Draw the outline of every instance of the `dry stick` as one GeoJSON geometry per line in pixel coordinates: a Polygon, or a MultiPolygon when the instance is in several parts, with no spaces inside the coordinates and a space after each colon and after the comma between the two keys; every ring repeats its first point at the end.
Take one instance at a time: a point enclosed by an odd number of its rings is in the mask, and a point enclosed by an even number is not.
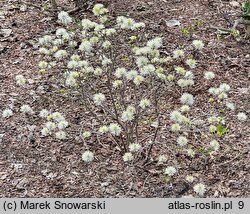
{"type": "MultiPolygon", "coordinates": [[[[111,99],[111,102],[113,106],[115,113],[116,120],[119,125],[124,129],[126,128],[121,124],[121,123],[119,119],[119,117],[117,109],[113,95],[113,91],[112,91],[110,79],[111,79],[110,73],[111,72],[107,71],[108,76],[107,87],[109,91],[111,99]]],[[[114,60],[113,55],[111,50],[110,53],[110,57],[112,62],[111,67],[111,71],[114,71],[115,67],[114,64],[114,60]]],[[[122,142],[125,152],[127,151],[127,147],[122,137],[121,138],[122,142]]],[[[127,142],[128,144],[128,139],[129,141],[127,130],[126,133],[127,142]]]]}
{"type": "Polygon", "coordinates": [[[159,119],[160,121],[160,118],[158,108],[158,95],[157,97],[158,93],[157,95],[158,87],[155,91],[155,96],[154,94],[155,100],[155,111],[157,112],[155,112],[157,116],[157,119],[158,123],[156,128],[155,131],[152,143],[150,146],[145,159],[143,165],[144,165],[148,162],[151,152],[157,136],[160,126],[159,119]]]}

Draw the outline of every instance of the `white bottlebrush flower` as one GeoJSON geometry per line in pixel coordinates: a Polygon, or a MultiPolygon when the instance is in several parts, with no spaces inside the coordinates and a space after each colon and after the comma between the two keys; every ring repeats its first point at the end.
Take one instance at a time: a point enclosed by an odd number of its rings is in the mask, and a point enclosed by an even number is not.
{"type": "Polygon", "coordinates": [[[104,94],[100,93],[96,94],[95,93],[93,100],[94,98],[94,102],[98,107],[98,105],[102,105],[102,104],[106,99],[104,94]]]}
{"type": "Polygon", "coordinates": [[[189,148],[188,150],[187,148],[187,155],[191,157],[194,157],[195,155],[195,153],[193,149],[189,148]]]}
{"type": "Polygon", "coordinates": [[[139,68],[142,68],[147,65],[149,61],[147,57],[141,56],[136,59],[136,63],[139,68]]]}
{"type": "Polygon", "coordinates": [[[220,147],[219,143],[215,140],[212,140],[210,143],[211,148],[215,151],[217,151],[220,147]]]}
{"type": "Polygon", "coordinates": [[[8,118],[12,116],[13,114],[12,110],[10,109],[5,109],[4,111],[3,109],[2,116],[4,118],[8,118]]]}
{"type": "Polygon", "coordinates": [[[212,134],[213,133],[217,131],[217,127],[213,125],[212,124],[209,128],[209,130],[212,134]]]}
{"type": "Polygon", "coordinates": [[[55,133],[56,138],[62,140],[66,139],[66,132],[62,131],[59,131],[55,133]]]}
{"type": "Polygon", "coordinates": [[[77,42],[75,41],[69,41],[69,47],[73,48],[77,47],[77,42]]]}
{"type": "Polygon", "coordinates": [[[129,145],[129,151],[133,153],[140,152],[142,149],[141,145],[136,143],[133,143],[129,145]]]}
{"type": "Polygon", "coordinates": [[[16,78],[16,84],[20,86],[23,86],[26,82],[26,80],[23,75],[16,75],[15,80],[16,78]]]}
{"type": "Polygon", "coordinates": [[[195,48],[195,49],[199,50],[203,49],[204,45],[203,41],[199,40],[194,40],[192,43],[195,48]]]}
{"type": "Polygon", "coordinates": [[[116,34],[116,29],[112,28],[108,28],[110,29],[107,29],[104,31],[107,36],[112,36],[110,35],[116,34]]]}
{"type": "Polygon", "coordinates": [[[215,78],[215,74],[212,72],[207,72],[204,74],[204,78],[208,80],[214,79],[215,78]]]}
{"type": "Polygon", "coordinates": [[[79,68],[80,66],[81,68],[84,67],[85,67],[85,68],[89,66],[89,62],[85,60],[82,60],[78,61],[79,68]]]}
{"type": "Polygon", "coordinates": [[[106,134],[108,131],[109,130],[107,126],[102,126],[101,128],[100,126],[99,132],[102,134],[106,134]]]}
{"type": "Polygon", "coordinates": [[[172,111],[174,112],[171,112],[170,117],[171,120],[177,122],[179,122],[181,118],[181,116],[182,116],[180,112],[176,111],[172,111]]]}
{"type": "Polygon", "coordinates": [[[176,123],[171,126],[171,130],[174,132],[179,132],[181,127],[180,126],[178,123],[176,123]]]}
{"type": "Polygon", "coordinates": [[[158,37],[157,37],[153,39],[152,39],[147,42],[147,47],[151,48],[152,49],[159,49],[162,45],[162,38],[158,37]]]}
{"type": "Polygon", "coordinates": [[[187,105],[183,105],[183,107],[182,105],[180,109],[181,111],[182,112],[184,113],[189,111],[190,109],[191,108],[187,105]]]}
{"type": "Polygon", "coordinates": [[[66,34],[67,34],[67,30],[64,28],[58,28],[56,31],[56,36],[60,38],[61,37],[66,34]]]}
{"type": "MultiPolygon", "coordinates": [[[[64,44],[64,40],[62,39],[56,39],[54,40],[53,41],[53,45],[57,47],[58,46],[60,46],[64,44]]],[[[47,54],[50,55],[51,53],[49,49],[47,54]]],[[[53,49],[53,53],[54,52],[57,50],[53,49]]]]}
{"type": "Polygon", "coordinates": [[[39,53],[46,55],[50,54],[49,53],[49,50],[45,48],[41,47],[43,48],[39,48],[39,53]]]}
{"type": "Polygon", "coordinates": [[[94,36],[89,39],[91,40],[89,40],[92,45],[96,45],[99,41],[99,38],[96,36],[94,36]]]}
{"type": "Polygon", "coordinates": [[[140,75],[137,75],[134,79],[133,81],[136,86],[138,86],[144,81],[144,77],[140,75]]]}
{"type": "Polygon", "coordinates": [[[67,54],[66,50],[58,50],[54,55],[54,57],[58,59],[62,59],[66,57],[67,55],[67,54]]]}
{"type": "Polygon", "coordinates": [[[103,48],[106,49],[113,47],[112,46],[110,41],[104,41],[102,45],[103,48]]]}
{"type": "Polygon", "coordinates": [[[171,166],[170,166],[166,168],[164,172],[164,174],[165,174],[171,177],[172,176],[177,172],[175,167],[171,166]]]}
{"type": "Polygon", "coordinates": [[[223,99],[225,99],[229,96],[227,94],[223,92],[224,93],[220,93],[218,96],[218,98],[222,100],[223,99]]]}
{"type": "Polygon", "coordinates": [[[71,60],[74,61],[79,61],[80,60],[80,56],[76,54],[75,54],[71,56],[71,60]]]}
{"type": "Polygon", "coordinates": [[[206,186],[204,184],[200,183],[198,184],[196,184],[193,189],[194,189],[194,190],[198,195],[203,196],[206,191],[206,186]]]}
{"type": "Polygon", "coordinates": [[[186,74],[186,70],[182,67],[181,66],[177,66],[174,68],[177,74],[185,75],[186,74]]]}
{"type": "Polygon", "coordinates": [[[133,156],[132,153],[128,152],[127,154],[126,152],[123,156],[124,163],[125,162],[129,162],[133,160],[133,156]]]}
{"type": "Polygon", "coordinates": [[[45,128],[42,128],[41,132],[42,136],[48,136],[50,133],[49,129],[47,127],[43,127],[45,128]]]}
{"type": "Polygon", "coordinates": [[[107,22],[108,20],[108,16],[102,16],[100,17],[99,18],[100,22],[103,24],[107,22]]]}
{"type": "Polygon", "coordinates": [[[189,71],[187,71],[184,77],[191,80],[194,78],[193,72],[189,71]]]}
{"type": "Polygon", "coordinates": [[[39,114],[40,117],[43,118],[47,118],[49,114],[49,111],[45,109],[42,109],[39,114]]]}
{"type": "Polygon", "coordinates": [[[211,123],[218,122],[218,121],[217,117],[213,116],[212,116],[208,118],[208,121],[211,125],[211,123]]]}
{"type": "Polygon", "coordinates": [[[48,63],[45,61],[40,61],[38,65],[40,69],[45,69],[47,67],[48,63]]]}
{"type": "Polygon", "coordinates": [[[223,83],[221,84],[220,84],[219,88],[222,92],[226,92],[230,91],[230,86],[228,84],[224,83],[223,83]]]}
{"type": "Polygon", "coordinates": [[[105,56],[104,56],[102,60],[102,65],[105,66],[106,66],[112,63],[112,60],[108,58],[105,56]]]}
{"type": "Polygon", "coordinates": [[[136,111],[135,107],[131,105],[128,105],[126,109],[126,111],[130,112],[134,114],[136,111]]]}
{"type": "Polygon", "coordinates": [[[154,73],[155,69],[156,70],[154,65],[150,64],[147,64],[147,65],[141,68],[140,71],[141,75],[145,75],[143,76],[148,75],[154,73]]]}
{"type": "Polygon", "coordinates": [[[67,25],[71,23],[72,21],[72,19],[67,12],[63,11],[62,11],[58,14],[58,18],[60,21],[61,22],[65,25],[67,25]]]}
{"type": "Polygon", "coordinates": [[[186,116],[182,115],[180,119],[180,123],[183,124],[188,124],[190,121],[186,116]]]}
{"type": "Polygon", "coordinates": [[[173,58],[176,59],[180,58],[184,56],[184,51],[180,49],[177,49],[173,51],[173,58]]]}
{"type": "Polygon", "coordinates": [[[101,76],[103,72],[103,70],[99,67],[98,67],[94,70],[94,74],[97,76],[101,76]]]}
{"type": "Polygon", "coordinates": [[[243,112],[239,112],[237,115],[238,120],[243,121],[245,121],[247,119],[247,115],[243,112]]]}
{"type": "Polygon", "coordinates": [[[184,79],[179,79],[177,82],[178,86],[180,86],[182,88],[188,86],[189,84],[188,80],[184,79]]]}
{"type": "Polygon", "coordinates": [[[90,138],[91,136],[91,132],[87,131],[84,131],[82,134],[83,138],[90,138]]]}
{"type": "Polygon", "coordinates": [[[235,110],[235,106],[234,103],[228,102],[226,102],[226,107],[231,110],[234,111],[235,110]]]}
{"type": "Polygon", "coordinates": [[[115,76],[118,78],[121,78],[125,76],[126,74],[126,69],[122,67],[123,68],[117,68],[115,72],[115,76]]]}
{"type": "Polygon", "coordinates": [[[217,95],[217,91],[216,88],[212,87],[210,88],[209,88],[208,92],[213,95],[217,95]]]}
{"type": "Polygon", "coordinates": [[[56,124],[54,122],[48,121],[45,125],[46,128],[50,131],[54,130],[56,128],[56,124]]]}
{"type": "Polygon", "coordinates": [[[23,105],[20,107],[20,111],[23,113],[27,113],[32,114],[33,112],[32,108],[28,105],[23,105]]]}
{"type": "Polygon", "coordinates": [[[39,38],[39,44],[42,46],[50,46],[53,40],[53,38],[51,36],[47,35],[43,36],[45,37],[39,38]]]}
{"type": "Polygon", "coordinates": [[[58,125],[58,129],[61,130],[65,129],[68,125],[68,122],[64,120],[63,120],[59,122],[58,125]]]}
{"type": "Polygon", "coordinates": [[[103,4],[95,4],[92,11],[96,17],[97,16],[103,15],[103,14],[108,12],[106,8],[105,8],[103,4]]]}
{"type": "Polygon", "coordinates": [[[78,66],[78,62],[73,60],[71,61],[69,61],[67,65],[67,68],[72,69],[76,69],[78,66]]]}
{"type": "Polygon", "coordinates": [[[120,80],[115,80],[113,83],[113,87],[115,88],[119,88],[122,84],[123,82],[120,80]]]}
{"type": "Polygon", "coordinates": [[[88,30],[95,27],[96,23],[91,21],[88,19],[83,19],[81,22],[82,27],[84,30],[88,30]]]}
{"type": "Polygon", "coordinates": [[[122,121],[126,122],[131,121],[134,119],[134,114],[130,111],[125,111],[123,112],[121,117],[122,121]]]}
{"type": "Polygon", "coordinates": [[[81,51],[85,51],[86,53],[90,53],[93,49],[92,45],[89,41],[85,40],[83,41],[82,42],[79,47],[80,52],[81,51]]]}
{"type": "Polygon", "coordinates": [[[134,52],[136,56],[145,55],[146,55],[150,54],[152,50],[150,49],[152,48],[147,47],[143,47],[141,48],[137,47],[133,49],[134,52]]]}
{"type": "Polygon", "coordinates": [[[197,63],[196,64],[196,60],[192,59],[188,59],[187,58],[186,63],[191,69],[195,68],[197,63]]]}
{"type": "Polygon", "coordinates": [[[158,158],[158,163],[163,163],[167,161],[167,160],[166,156],[162,155],[161,154],[158,158]]]}
{"type": "Polygon", "coordinates": [[[116,136],[119,136],[120,135],[122,130],[120,126],[119,125],[115,123],[111,123],[109,127],[109,129],[110,133],[116,136]]]}
{"type": "Polygon", "coordinates": [[[134,30],[140,29],[141,28],[145,28],[145,23],[141,22],[137,22],[136,24],[135,22],[131,29],[134,30]]]}
{"type": "Polygon", "coordinates": [[[177,139],[177,143],[181,146],[183,146],[187,145],[188,141],[188,139],[187,138],[183,136],[179,136],[177,139]]]}
{"type": "Polygon", "coordinates": [[[92,162],[94,158],[94,154],[90,151],[85,151],[82,155],[82,160],[87,163],[92,162]]]}
{"type": "Polygon", "coordinates": [[[138,75],[138,72],[134,70],[132,70],[126,73],[126,77],[128,80],[132,80],[133,79],[138,75]]]}
{"type": "Polygon", "coordinates": [[[62,114],[58,112],[54,112],[51,116],[54,120],[58,122],[63,121],[65,121],[65,119],[62,115],[62,114]]]}
{"type": "Polygon", "coordinates": [[[140,102],[139,106],[143,109],[144,109],[150,106],[151,104],[150,100],[146,99],[142,99],[140,102]]]}
{"type": "Polygon", "coordinates": [[[96,24],[94,30],[96,32],[100,32],[104,30],[105,28],[106,27],[102,24],[96,24]]]}
{"type": "Polygon", "coordinates": [[[189,106],[193,104],[194,103],[194,99],[192,94],[186,93],[185,93],[181,96],[180,100],[182,104],[189,105],[189,106]]]}
{"type": "Polygon", "coordinates": [[[187,182],[192,183],[194,181],[194,177],[190,175],[187,175],[185,179],[187,182]]]}
{"type": "Polygon", "coordinates": [[[66,86],[73,87],[75,87],[77,83],[76,79],[70,76],[70,78],[69,76],[66,80],[66,86]]]}

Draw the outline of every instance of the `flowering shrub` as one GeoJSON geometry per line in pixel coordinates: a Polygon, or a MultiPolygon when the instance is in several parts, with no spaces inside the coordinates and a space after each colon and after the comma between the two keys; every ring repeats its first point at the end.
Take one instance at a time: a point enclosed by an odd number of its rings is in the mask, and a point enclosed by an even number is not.
{"type": "MultiPolygon", "coordinates": [[[[155,37],[145,41],[145,24],[123,16],[118,16],[115,24],[108,18],[108,11],[102,4],[98,4],[93,7],[93,12],[96,17],[94,21],[84,18],[79,25],[65,12],[59,12],[58,19],[63,27],[57,29],[55,35],[46,35],[39,39],[39,50],[41,57],[38,66],[42,75],[50,73],[57,79],[62,79],[64,89],[60,91],[67,95],[75,94],[89,113],[96,119],[97,123],[90,127],[83,127],[85,131],[81,132],[82,139],[88,139],[94,134],[104,143],[108,137],[121,149],[123,161],[129,164],[142,160],[146,163],[150,160],[154,145],[163,143],[161,136],[167,133],[175,136],[174,149],[182,151],[189,159],[201,155],[211,155],[216,153],[220,148],[221,137],[228,132],[226,125],[226,115],[221,116],[220,114],[204,116],[204,123],[200,124],[192,112],[196,99],[191,90],[195,83],[195,77],[193,70],[199,65],[192,55],[197,55],[206,45],[200,40],[194,40],[189,46],[190,53],[184,49],[173,50],[171,55],[162,55],[163,38],[155,37]],[[177,95],[178,109],[169,109],[166,105],[165,94],[173,91],[177,95]],[[197,138],[196,133],[202,133],[195,142],[189,140],[193,137],[197,138]]],[[[39,112],[39,116],[45,120],[40,132],[42,137],[53,135],[60,140],[67,140],[66,128],[70,125],[60,112],[52,112],[44,109],[39,112]]],[[[212,87],[208,90],[209,100],[208,104],[215,108],[224,106],[231,111],[235,110],[234,104],[228,101],[228,93],[231,87],[225,82],[216,87],[212,87]]],[[[165,168],[163,174],[169,179],[178,175],[178,166],[172,166],[165,168]]],[[[82,155],[82,160],[87,163],[94,161],[94,152],[87,148],[82,155]]],[[[194,191],[201,196],[206,192],[206,185],[199,183],[194,186],[194,191]]],[[[23,105],[19,111],[26,114],[35,114],[30,105],[23,105]]],[[[27,82],[22,75],[17,75],[16,84],[21,87],[27,82]]],[[[205,72],[204,81],[209,82],[216,76],[213,72],[205,72]]],[[[7,119],[13,115],[13,109],[5,109],[1,115],[7,119]]],[[[163,155],[158,155],[158,165],[167,163],[167,158],[163,155]]],[[[242,122],[246,120],[247,116],[243,111],[236,116],[242,122]]],[[[189,184],[196,180],[189,174],[185,179],[189,184]]]]}

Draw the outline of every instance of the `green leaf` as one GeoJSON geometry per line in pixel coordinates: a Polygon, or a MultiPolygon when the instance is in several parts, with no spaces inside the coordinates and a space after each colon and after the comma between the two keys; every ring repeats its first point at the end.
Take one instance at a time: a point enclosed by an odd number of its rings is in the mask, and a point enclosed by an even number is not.
{"type": "Polygon", "coordinates": [[[228,129],[222,126],[224,125],[220,124],[217,126],[217,133],[219,137],[220,137],[228,132],[228,129]]]}

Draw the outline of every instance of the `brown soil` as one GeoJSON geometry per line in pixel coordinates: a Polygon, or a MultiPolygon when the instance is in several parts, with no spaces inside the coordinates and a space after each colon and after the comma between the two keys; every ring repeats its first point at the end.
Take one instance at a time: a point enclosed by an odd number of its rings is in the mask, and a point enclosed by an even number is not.
{"type": "MultiPolygon", "coordinates": [[[[249,120],[245,122],[239,122],[233,115],[229,115],[231,121],[229,125],[230,132],[224,137],[220,152],[212,158],[200,158],[192,160],[187,160],[176,179],[170,184],[165,183],[162,176],[162,170],[164,166],[155,166],[154,162],[144,167],[137,165],[132,167],[124,164],[118,151],[111,149],[112,145],[107,144],[96,146],[96,139],[92,139],[91,146],[95,151],[96,160],[89,167],[80,160],[83,149],[82,143],[79,137],[79,131],[83,124],[90,124],[92,120],[90,115],[84,114],[84,110],[77,102],[63,96],[58,96],[54,87],[47,85],[44,94],[39,93],[39,76],[37,72],[38,53],[33,47],[33,43],[40,36],[51,32],[58,26],[55,20],[49,14],[29,5],[26,8],[15,0],[9,1],[5,0],[0,2],[0,29],[8,29],[12,32],[0,33],[0,112],[11,104],[20,107],[23,103],[30,104],[37,113],[44,108],[52,109],[63,113],[71,125],[68,132],[70,138],[66,141],[61,141],[50,138],[40,138],[38,128],[36,133],[30,136],[27,124],[31,125],[34,120],[38,126],[44,122],[39,119],[23,117],[17,112],[9,119],[0,118],[0,134],[5,134],[0,144],[0,197],[178,197],[193,194],[192,187],[183,182],[186,175],[192,174],[207,185],[208,189],[206,196],[213,197],[245,197],[250,196],[250,170],[249,153],[250,133],[249,120]],[[29,80],[25,89],[16,86],[14,77],[18,74],[22,74],[29,80]]],[[[203,40],[206,45],[195,75],[200,80],[206,71],[213,71],[219,77],[214,81],[214,85],[224,82],[230,84],[232,90],[230,94],[231,100],[237,105],[237,110],[247,112],[249,118],[250,114],[250,41],[243,38],[238,42],[230,35],[218,41],[215,31],[208,26],[231,27],[241,10],[239,6],[234,6],[227,1],[199,0],[187,0],[183,1],[175,0],[111,0],[107,1],[101,0],[109,9],[112,16],[127,15],[139,21],[145,22],[150,34],[163,36],[167,52],[188,43],[190,39],[184,36],[178,27],[172,28],[166,26],[165,21],[172,19],[180,20],[182,26],[187,26],[195,25],[199,19],[202,27],[195,31],[193,37],[203,40]]],[[[208,108],[202,104],[207,100],[206,83],[196,87],[194,92],[197,98],[196,111],[210,112],[208,108]]],[[[173,155],[166,146],[153,149],[153,157],[160,153],[169,156],[169,164],[178,162],[178,156],[173,155]]],[[[47,1],[28,1],[41,8],[47,1]]],[[[73,8],[73,4],[60,2],[64,7],[73,8]]],[[[80,12],[73,16],[82,17],[86,12],[80,12]]],[[[171,142],[171,134],[169,139],[165,136],[166,143],[171,142]]],[[[244,35],[244,29],[241,25],[239,31],[244,35]]]]}

